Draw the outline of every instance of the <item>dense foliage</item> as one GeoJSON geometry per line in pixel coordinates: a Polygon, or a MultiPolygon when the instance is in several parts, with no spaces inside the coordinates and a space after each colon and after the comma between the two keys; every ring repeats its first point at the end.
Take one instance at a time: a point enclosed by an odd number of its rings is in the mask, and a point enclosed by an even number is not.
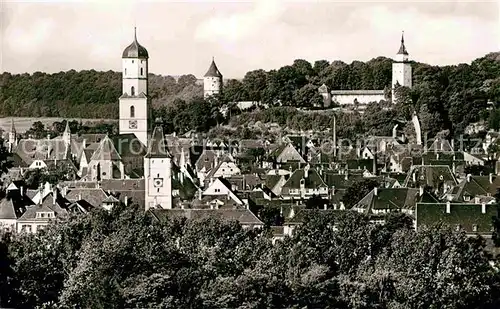
{"type": "Polygon", "coordinates": [[[370,225],[363,215],[352,212],[340,212],[309,217],[293,236],[273,245],[267,237],[259,236],[257,231],[243,230],[239,224],[219,221],[212,218],[197,220],[175,220],[158,223],[141,210],[120,206],[109,213],[103,210],[62,222],[36,235],[18,235],[3,238],[0,244],[0,306],[20,308],[498,308],[500,279],[483,250],[484,244],[481,239],[468,238],[464,234],[437,227],[414,232],[407,217],[390,214],[385,225],[370,225]]]}
{"type": "MultiPolygon", "coordinates": [[[[5,116],[57,117],[88,118],[118,118],[118,100],[121,95],[121,73],[112,71],[100,72],[93,70],[86,70],[78,72],[71,70],[70,71],[51,74],[36,72],[32,74],[19,74],[1,73],[0,78],[0,115],[5,116]]],[[[190,99],[196,96],[201,96],[202,92],[201,86],[196,85],[196,78],[192,75],[184,75],[176,79],[172,77],[149,74],[149,90],[154,106],[170,103],[176,98],[190,99]]]]}
{"type": "MultiPolygon", "coordinates": [[[[428,132],[432,136],[441,130],[449,130],[452,135],[463,132],[467,124],[486,119],[492,129],[500,127],[499,113],[496,104],[500,98],[500,53],[491,53],[468,64],[438,67],[420,63],[413,63],[413,89],[401,88],[396,90],[397,112],[376,109],[374,114],[370,113],[373,123],[393,124],[399,119],[408,119],[415,111],[419,116],[423,132],[428,132]],[[487,111],[488,99],[494,103],[492,111],[487,111]]],[[[265,103],[271,106],[284,106],[309,108],[321,103],[322,99],[316,89],[324,83],[331,89],[383,89],[390,93],[392,70],[392,59],[379,57],[366,62],[355,61],[349,64],[339,61],[318,60],[312,64],[302,59],[297,59],[291,64],[275,70],[266,71],[261,69],[248,72],[241,81],[235,80],[226,81],[223,94],[216,106],[237,101],[253,101],[265,103]]],[[[117,72],[71,71],[52,74],[41,73],[14,75],[7,73],[0,74],[0,115],[116,118],[118,114],[118,99],[121,93],[121,74],[117,72]]],[[[211,103],[209,109],[201,107],[202,87],[193,75],[184,75],[176,80],[172,77],[150,74],[149,89],[153,107],[161,110],[160,114],[167,114],[172,110],[164,110],[169,107],[178,112],[170,118],[170,123],[175,126],[172,131],[183,131],[184,122],[191,122],[189,129],[206,129],[210,120],[201,116],[214,116],[211,103]],[[192,113],[199,116],[192,120],[187,118],[192,113]]],[[[366,119],[356,119],[356,124],[345,130],[356,130],[366,119]]],[[[296,128],[319,126],[305,121],[296,128]]],[[[367,131],[378,126],[365,126],[367,131]]],[[[212,121],[218,124],[220,119],[212,121]]]]}

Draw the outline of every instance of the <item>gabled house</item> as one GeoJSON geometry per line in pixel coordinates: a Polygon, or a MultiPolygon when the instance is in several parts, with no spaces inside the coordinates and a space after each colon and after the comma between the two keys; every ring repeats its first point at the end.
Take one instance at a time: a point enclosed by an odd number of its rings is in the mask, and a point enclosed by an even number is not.
{"type": "Polygon", "coordinates": [[[233,201],[238,205],[243,205],[243,202],[236,194],[231,188],[231,184],[224,178],[215,178],[213,182],[202,192],[202,197],[208,196],[214,198],[219,198],[224,201],[225,199],[233,201]]]}
{"type": "Polygon", "coordinates": [[[33,202],[24,194],[24,190],[22,186],[19,186],[12,182],[7,189],[5,196],[1,198],[0,203],[0,230],[12,231],[16,231],[16,227],[17,219],[20,218],[25,211],[28,206],[33,205],[33,202]]]}
{"type": "Polygon", "coordinates": [[[292,163],[298,163],[305,164],[306,162],[305,160],[299,152],[292,144],[293,143],[288,143],[282,145],[278,148],[271,152],[270,156],[279,167],[281,164],[292,163]]]}
{"type": "Polygon", "coordinates": [[[441,195],[448,191],[452,187],[456,185],[457,183],[456,179],[448,165],[414,165],[411,169],[407,176],[403,185],[405,187],[417,188],[421,186],[426,186],[432,188],[436,194],[441,195]]]}
{"type": "Polygon", "coordinates": [[[448,200],[460,203],[477,203],[485,201],[494,201],[494,197],[500,187],[500,177],[492,174],[488,176],[474,176],[469,174],[456,186],[451,189],[450,190],[447,195],[448,200]]]}
{"type": "Polygon", "coordinates": [[[293,173],[283,186],[281,194],[285,199],[296,198],[304,198],[306,199],[312,197],[313,195],[325,197],[328,197],[329,192],[328,187],[325,183],[322,178],[316,170],[311,168],[308,164],[302,169],[296,169],[293,173]]]}
{"type": "Polygon", "coordinates": [[[356,204],[353,206],[352,210],[372,216],[372,221],[379,223],[383,223],[384,219],[383,218],[387,213],[396,212],[400,212],[405,213],[411,216],[415,216],[415,207],[417,202],[438,202],[435,198],[424,190],[423,187],[418,189],[410,188],[378,188],[376,187],[356,204]]]}
{"type": "Polygon", "coordinates": [[[57,221],[58,219],[66,217],[68,213],[66,206],[58,194],[57,190],[54,189],[54,191],[47,195],[40,203],[26,207],[26,211],[22,215],[17,221],[17,232],[20,233],[24,232],[31,233],[35,233],[43,229],[52,222],[57,221]]]}

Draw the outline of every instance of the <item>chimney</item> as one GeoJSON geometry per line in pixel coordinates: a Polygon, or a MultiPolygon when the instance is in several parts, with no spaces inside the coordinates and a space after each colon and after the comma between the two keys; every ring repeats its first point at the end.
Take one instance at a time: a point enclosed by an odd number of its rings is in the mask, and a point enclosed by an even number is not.
{"type": "Polygon", "coordinates": [[[214,209],[214,205],[212,204],[210,204],[210,209],[213,210],[214,209]]]}
{"type": "Polygon", "coordinates": [[[54,188],[52,192],[53,196],[53,205],[57,204],[56,203],[57,195],[57,190],[54,188]]]}
{"type": "Polygon", "coordinates": [[[356,153],[358,158],[361,157],[361,150],[360,146],[356,146],[356,153]]]}
{"type": "Polygon", "coordinates": [[[309,167],[307,164],[306,167],[304,169],[304,178],[308,178],[308,175],[309,167]]]}
{"type": "Polygon", "coordinates": [[[375,186],[373,190],[374,192],[374,196],[377,196],[378,194],[378,188],[376,187],[375,186]]]}
{"type": "Polygon", "coordinates": [[[419,188],[419,196],[423,196],[424,192],[424,188],[425,187],[421,186],[419,188]]]}
{"type": "Polygon", "coordinates": [[[449,201],[447,201],[446,206],[446,213],[449,214],[451,213],[451,205],[449,201]]]}
{"type": "Polygon", "coordinates": [[[486,204],[484,203],[482,203],[481,208],[482,206],[481,210],[482,208],[482,214],[486,214],[486,204]]]}
{"type": "Polygon", "coordinates": [[[471,177],[472,175],[471,174],[467,174],[466,178],[467,176],[467,182],[470,182],[471,181],[471,177]]]}
{"type": "Polygon", "coordinates": [[[324,210],[328,210],[328,206],[326,202],[324,205],[324,210]]]}
{"type": "Polygon", "coordinates": [[[63,197],[66,197],[68,189],[68,186],[64,186],[62,189],[62,193],[63,197]]]}
{"type": "Polygon", "coordinates": [[[332,186],[332,195],[335,195],[335,188],[336,190],[335,186],[332,186]]]}
{"type": "Polygon", "coordinates": [[[493,174],[491,173],[489,173],[489,181],[491,185],[493,182],[493,174]]]}
{"type": "Polygon", "coordinates": [[[82,200],[82,197],[80,192],[78,195],[78,201],[82,200]]]}
{"type": "Polygon", "coordinates": [[[413,171],[412,175],[412,179],[415,184],[416,181],[416,171],[413,171]]]}
{"type": "Polygon", "coordinates": [[[452,170],[453,174],[456,174],[456,166],[454,161],[452,164],[452,170]]]}
{"type": "Polygon", "coordinates": [[[345,180],[348,180],[348,173],[349,172],[345,171],[345,180]]]}
{"type": "Polygon", "coordinates": [[[129,197],[125,196],[124,201],[125,206],[128,206],[128,198],[129,197]]]}
{"type": "Polygon", "coordinates": [[[198,192],[198,199],[201,200],[202,198],[202,191],[199,187],[198,192]]]}

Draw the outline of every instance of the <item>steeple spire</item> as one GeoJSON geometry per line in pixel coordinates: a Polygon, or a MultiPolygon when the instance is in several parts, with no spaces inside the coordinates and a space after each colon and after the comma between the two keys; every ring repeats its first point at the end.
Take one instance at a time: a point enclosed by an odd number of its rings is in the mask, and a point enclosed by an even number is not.
{"type": "Polygon", "coordinates": [[[397,54],[408,55],[408,53],[405,46],[404,41],[404,31],[402,31],[401,42],[401,44],[399,50],[397,54]]]}

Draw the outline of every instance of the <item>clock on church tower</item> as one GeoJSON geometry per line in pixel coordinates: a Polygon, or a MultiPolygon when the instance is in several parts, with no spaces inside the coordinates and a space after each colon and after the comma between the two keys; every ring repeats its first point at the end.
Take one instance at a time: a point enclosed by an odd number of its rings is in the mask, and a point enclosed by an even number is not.
{"type": "Polygon", "coordinates": [[[154,181],[154,187],[157,188],[162,187],[163,185],[163,178],[155,178],[154,181]]]}

